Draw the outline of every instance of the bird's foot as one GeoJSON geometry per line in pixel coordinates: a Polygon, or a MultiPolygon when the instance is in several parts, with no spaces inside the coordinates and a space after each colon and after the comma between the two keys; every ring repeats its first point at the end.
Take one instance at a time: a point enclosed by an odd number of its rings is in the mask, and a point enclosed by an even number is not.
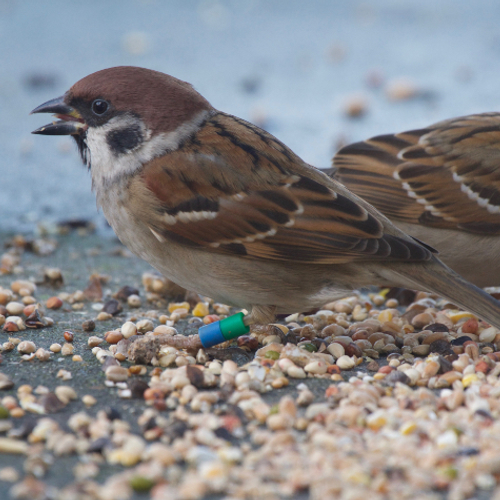
{"type": "Polygon", "coordinates": [[[270,323],[274,322],[276,315],[276,306],[268,306],[254,305],[249,315],[251,323],[257,325],[266,325],[270,323]]]}

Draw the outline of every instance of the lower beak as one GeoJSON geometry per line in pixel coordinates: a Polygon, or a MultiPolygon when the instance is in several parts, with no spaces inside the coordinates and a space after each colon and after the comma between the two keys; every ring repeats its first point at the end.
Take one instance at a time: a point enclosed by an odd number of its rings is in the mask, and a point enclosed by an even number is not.
{"type": "Polygon", "coordinates": [[[70,135],[79,134],[87,129],[87,125],[79,113],[73,108],[64,102],[64,95],[46,102],[33,110],[30,114],[41,113],[53,113],[58,120],[37,129],[32,132],[33,134],[54,135],[70,135]]]}

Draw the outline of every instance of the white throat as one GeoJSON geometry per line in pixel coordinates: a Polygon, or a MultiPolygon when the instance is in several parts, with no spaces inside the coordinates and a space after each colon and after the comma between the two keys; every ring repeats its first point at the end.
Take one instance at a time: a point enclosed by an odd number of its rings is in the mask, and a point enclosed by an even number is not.
{"type": "Polygon", "coordinates": [[[122,115],[113,118],[104,125],[99,127],[90,127],[87,132],[86,142],[90,153],[91,171],[93,186],[98,194],[102,189],[106,189],[117,182],[131,175],[146,163],[168,151],[175,151],[184,140],[197,131],[203,122],[207,119],[211,112],[207,110],[203,110],[191,119],[172,131],[151,137],[151,130],[147,129],[141,120],[133,116],[122,115]],[[129,127],[133,125],[139,126],[143,133],[144,141],[137,147],[123,154],[117,154],[112,150],[107,141],[107,136],[110,132],[129,127]]]}

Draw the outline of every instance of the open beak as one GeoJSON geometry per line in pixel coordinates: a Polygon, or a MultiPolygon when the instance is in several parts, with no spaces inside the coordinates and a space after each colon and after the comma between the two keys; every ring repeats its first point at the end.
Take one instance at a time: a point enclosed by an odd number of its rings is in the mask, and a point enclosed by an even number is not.
{"type": "Polygon", "coordinates": [[[89,128],[79,113],[73,108],[64,102],[64,96],[62,96],[48,101],[34,109],[30,114],[41,113],[53,113],[58,120],[37,129],[32,132],[33,134],[54,135],[71,135],[80,134],[89,128]]]}

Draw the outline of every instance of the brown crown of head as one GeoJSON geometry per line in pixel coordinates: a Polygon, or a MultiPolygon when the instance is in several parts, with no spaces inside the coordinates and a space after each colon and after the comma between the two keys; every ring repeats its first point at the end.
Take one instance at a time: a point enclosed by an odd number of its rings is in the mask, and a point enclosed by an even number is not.
{"type": "Polygon", "coordinates": [[[78,107],[77,103],[82,101],[87,103],[97,99],[104,99],[110,103],[117,112],[131,112],[137,114],[154,133],[167,132],[173,130],[203,110],[211,110],[212,108],[208,101],[202,96],[188,83],[161,72],[138,67],[126,66],[121,66],[101,70],[84,77],[72,86],[65,96],[65,103],[78,107]]]}

